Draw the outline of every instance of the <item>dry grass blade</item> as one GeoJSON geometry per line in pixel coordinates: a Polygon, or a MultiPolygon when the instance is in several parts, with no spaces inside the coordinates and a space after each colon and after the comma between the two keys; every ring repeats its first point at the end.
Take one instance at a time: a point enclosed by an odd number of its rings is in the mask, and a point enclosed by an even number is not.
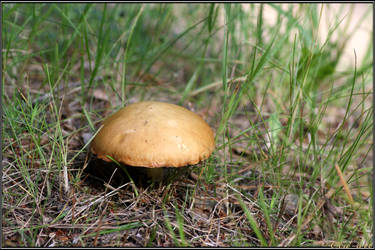
{"type": "Polygon", "coordinates": [[[354,205],[354,201],[349,188],[344,176],[341,170],[340,169],[340,168],[336,163],[335,167],[340,179],[340,181],[344,189],[344,190],[348,197],[351,204],[354,205]]]}
{"type": "Polygon", "coordinates": [[[63,167],[63,172],[64,184],[64,188],[66,193],[69,193],[70,190],[68,176],[67,167],[65,164],[63,167]]]}

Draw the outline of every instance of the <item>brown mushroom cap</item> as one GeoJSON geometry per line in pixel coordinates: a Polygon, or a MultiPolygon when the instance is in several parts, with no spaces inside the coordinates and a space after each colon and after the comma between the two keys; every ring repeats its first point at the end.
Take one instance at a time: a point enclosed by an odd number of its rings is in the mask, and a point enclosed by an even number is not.
{"type": "Polygon", "coordinates": [[[99,158],[106,161],[112,161],[105,155],[108,155],[117,161],[132,166],[139,166],[151,168],[164,167],[179,167],[196,164],[201,161],[208,158],[214,149],[215,145],[213,132],[207,123],[198,115],[180,106],[161,102],[146,101],[128,105],[105,120],[102,128],[93,140],[91,144],[91,150],[99,158]]]}

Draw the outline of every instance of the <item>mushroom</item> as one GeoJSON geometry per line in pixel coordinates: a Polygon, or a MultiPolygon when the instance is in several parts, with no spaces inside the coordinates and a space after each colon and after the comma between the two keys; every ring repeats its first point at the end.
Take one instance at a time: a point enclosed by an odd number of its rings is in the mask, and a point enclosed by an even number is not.
{"type": "Polygon", "coordinates": [[[97,134],[91,143],[91,152],[104,161],[109,162],[113,159],[127,166],[137,167],[145,171],[146,175],[154,181],[158,181],[163,180],[165,173],[163,170],[178,168],[196,164],[208,158],[211,154],[215,147],[214,134],[209,125],[198,115],[180,106],[168,103],[151,101],[142,102],[131,104],[121,109],[109,117],[104,121],[101,129],[97,134]]]}

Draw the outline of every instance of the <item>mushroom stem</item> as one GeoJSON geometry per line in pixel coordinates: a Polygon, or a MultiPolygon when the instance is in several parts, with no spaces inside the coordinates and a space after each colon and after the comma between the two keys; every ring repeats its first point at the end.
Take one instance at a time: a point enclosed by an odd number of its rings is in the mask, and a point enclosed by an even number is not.
{"type": "Polygon", "coordinates": [[[151,179],[153,182],[157,182],[162,180],[164,176],[164,169],[162,168],[147,168],[146,173],[147,177],[151,179]]]}

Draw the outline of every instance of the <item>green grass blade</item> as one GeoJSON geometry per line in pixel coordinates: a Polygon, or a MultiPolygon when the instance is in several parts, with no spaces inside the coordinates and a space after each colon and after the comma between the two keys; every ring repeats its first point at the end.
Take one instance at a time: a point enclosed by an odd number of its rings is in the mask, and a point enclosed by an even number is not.
{"type": "Polygon", "coordinates": [[[239,202],[241,207],[245,214],[251,227],[256,235],[261,244],[261,246],[267,246],[267,243],[263,235],[260,230],[258,225],[256,221],[243,201],[241,197],[237,194],[236,197],[239,202]]]}

